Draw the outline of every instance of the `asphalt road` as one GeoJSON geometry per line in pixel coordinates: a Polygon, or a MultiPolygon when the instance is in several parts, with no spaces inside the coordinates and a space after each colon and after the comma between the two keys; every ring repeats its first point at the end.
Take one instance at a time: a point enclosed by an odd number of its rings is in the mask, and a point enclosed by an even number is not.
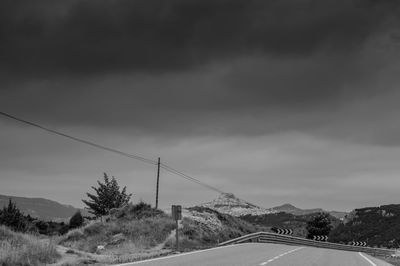
{"type": "Polygon", "coordinates": [[[153,265],[174,266],[268,266],[385,266],[392,265],[362,253],[307,247],[300,247],[276,244],[254,243],[247,244],[242,244],[188,253],[184,253],[167,257],[132,263],[120,264],[126,266],[132,265],[147,266],[153,265]]]}

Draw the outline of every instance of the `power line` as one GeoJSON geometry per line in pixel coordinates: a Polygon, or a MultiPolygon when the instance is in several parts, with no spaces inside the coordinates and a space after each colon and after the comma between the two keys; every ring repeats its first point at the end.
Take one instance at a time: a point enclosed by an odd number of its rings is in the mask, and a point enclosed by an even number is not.
{"type": "MultiPolygon", "coordinates": [[[[0,111],[0,115],[2,115],[6,117],[29,125],[43,130],[53,134],[61,136],[72,140],[92,146],[101,149],[115,153],[123,156],[141,161],[148,164],[154,165],[158,165],[159,162],[136,155],[131,154],[112,148],[107,147],[96,143],[79,138],[48,128],[33,122],[28,121],[9,114],[4,112],[0,111]]],[[[167,165],[161,163],[160,167],[169,172],[185,179],[192,182],[219,193],[224,193],[223,191],[217,188],[207,184],[199,180],[173,168],[167,165]]]]}
{"type": "Polygon", "coordinates": [[[65,137],[78,142],[82,143],[101,149],[108,151],[127,157],[141,161],[148,164],[157,165],[157,162],[137,155],[135,155],[120,151],[116,149],[111,148],[89,141],[69,135],[49,128],[40,125],[20,118],[14,116],[4,112],[0,111],[0,115],[2,115],[9,118],[29,125],[57,135],[65,137]]]}
{"type": "Polygon", "coordinates": [[[219,193],[224,193],[223,191],[217,188],[207,184],[195,178],[181,172],[167,165],[161,163],[161,168],[162,168],[169,172],[184,178],[188,180],[196,183],[204,187],[219,193]]]}

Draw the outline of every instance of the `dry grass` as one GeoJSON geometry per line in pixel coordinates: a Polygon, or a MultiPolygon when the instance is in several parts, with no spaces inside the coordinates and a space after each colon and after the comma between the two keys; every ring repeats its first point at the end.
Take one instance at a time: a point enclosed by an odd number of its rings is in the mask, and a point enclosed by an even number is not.
{"type": "Polygon", "coordinates": [[[88,252],[94,253],[99,245],[102,245],[106,247],[104,252],[112,250],[130,250],[130,253],[154,247],[164,241],[175,227],[174,221],[170,218],[163,215],[158,215],[160,216],[144,218],[139,220],[113,220],[106,222],[94,221],[84,227],[72,230],[60,239],[59,243],[64,246],[88,252]],[[115,241],[115,236],[120,234],[120,241],[115,241]]]}
{"type": "Polygon", "coordinates": [[[4,226],[0,226],[0,265],[5,266],[31,266],[42,265],[55,262],[60,256],[57,252],[54,244],[50,241],[44,239],[40,239],[33,235],[18,233],[14,232],[4,226]]]}

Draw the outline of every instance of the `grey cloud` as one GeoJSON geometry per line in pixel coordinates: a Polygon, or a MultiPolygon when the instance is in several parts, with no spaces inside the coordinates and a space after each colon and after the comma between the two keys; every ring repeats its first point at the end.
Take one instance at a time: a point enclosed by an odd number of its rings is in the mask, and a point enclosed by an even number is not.
{"type": "Polygon", "coordinates": [[[367,38],[377,31],[398,26],[396,15],[400,6],[397,1],[338,1],[328,0],[324,1],[304,0],[298,1],[286,0],[282,1],[194,0],[153,1],[143,0],[135,1],[125,0],[107,1],[103,0],[91,1],[78,0],[66,1],[56,1],[42,0],[33,2],[24,0],[5,0],[0,2],[0,21],[1,69],[9,75],[26,76],[40,76],[73,74],[86,75],[96,73],[128,71],[162,72],[187,69],[208,63],[249,55],[260,54],[278,56],[302,56],[311,54],[322,49],[328,50],[333,53],[353,51],[359,49],[367,38]]]}

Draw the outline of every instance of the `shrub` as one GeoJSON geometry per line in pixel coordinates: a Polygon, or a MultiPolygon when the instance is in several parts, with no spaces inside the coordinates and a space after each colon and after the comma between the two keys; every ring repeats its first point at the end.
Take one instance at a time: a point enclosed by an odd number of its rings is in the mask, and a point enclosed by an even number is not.
{"type": "Polygon", "coordinates": [[[8,206],[4,206],[2,210],[0,212],[0,224],[7,226],[11,228],[16,231],[20,231],[24,232],[27,227],[27,220],[25,217],[16,206],[16,205],[10,198],[9,201],[8,206]]]}
{"type": "Polygon", "coordinates": [[[106,173],[104,173],[104,183],[98,181],[99,187],[91,187],[96,192],[96,196],[95,194],[86,193],[90,200],[82,200],[84,204],[86,204],[89,209],[89,212],[93,214],[97,217],[101,216],[108,215],[111,209],[120,208],[127,204],[131,198],[132,194],[126,194],[126,186],[120,192],[120,188],[114,176],[110,180],[106,173]]]}
{"type": "Polygon", "coordinates": [[[77,211],[71,218],[69,222],[69,228],[74,229],[72,228],[76,228],[82,226],[84,221],[83,216],[82,216],[80,211],[77,211]]]}
{"type": "Polygon", "coordinates": [[[307,227],[306,228],[308,232],[307,238],[312,239],[314,235],[315,236],[328,236],[332,228],[330,219],[328,213],[320,213],[307,223],[307,227]]]}

